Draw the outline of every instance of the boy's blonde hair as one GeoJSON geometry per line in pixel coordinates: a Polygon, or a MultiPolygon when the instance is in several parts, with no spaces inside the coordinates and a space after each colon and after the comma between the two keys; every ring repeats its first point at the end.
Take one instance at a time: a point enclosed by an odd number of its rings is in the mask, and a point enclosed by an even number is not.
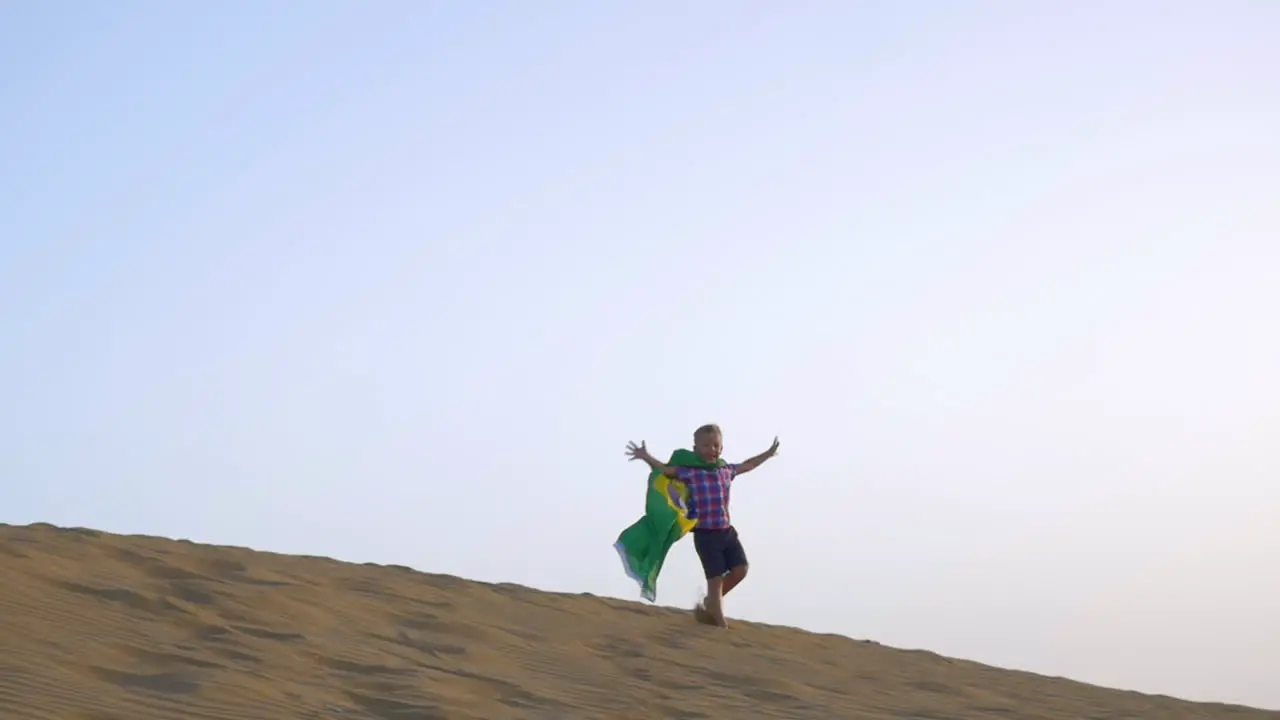
{"type": "Polygon", "coordinates": [[[695,440],[709,434],[722,435],[721,428],[716,424],[712,423],[708,423],[696,429],[694,435],[695,440]]]}

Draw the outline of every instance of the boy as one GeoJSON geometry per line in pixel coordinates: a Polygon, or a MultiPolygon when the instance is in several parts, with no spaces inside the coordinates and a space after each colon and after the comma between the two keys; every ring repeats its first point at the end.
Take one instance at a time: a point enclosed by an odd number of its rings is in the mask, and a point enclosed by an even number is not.
{"type": "MultiPolygon", "coordinates": [[[[664,475],[683,481],[689,488],[689,518],[698,520],[693,530],[695,548],[707,579],[706,601],[694,611],[699,621],[724,628],[728,627],[723,611],[722,598],[744,579],[748,568],[745,552],[729,517],[730,486],[735,477],[754,469],[777,453],[779,443],[776,437],[768,450],[741,463],[709,468],[672,467],[660,462],[649,453],[643,441],[637,446],[633,441],[627,445],[627,453],[633,460],[638,459],[664,475]]],[[[722,449],[722,432],[716,424],[709,424],[698,428],[694,434],[694,451],[702,460],[713,465],[719,462],[722,449]]]]}

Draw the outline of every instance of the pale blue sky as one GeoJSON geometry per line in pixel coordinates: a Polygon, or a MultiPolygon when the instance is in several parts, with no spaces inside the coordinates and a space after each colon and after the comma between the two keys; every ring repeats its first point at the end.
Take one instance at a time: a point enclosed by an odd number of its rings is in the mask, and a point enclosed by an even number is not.
{"type": "MultiPolygon", "coordinates": [[[[730,458],[751,456],[780,434],[782,454],[736,487],[734,513],[754,570],[727,605],[731,615],[835,632],[1104,684],[1280,708],[1280,112],[1280,2],[670,3],[0,2],[0,522],[51,522],[386,563],[555,590],[638,597],[609,545],[641,511],[645,469],[623,458],[628,439],[665,454],[705,421],[722,424],[730,458]]],[[[677,546],[660,584],[660,603],[690,607],[702,583],[690,542],[677,546]]]]}

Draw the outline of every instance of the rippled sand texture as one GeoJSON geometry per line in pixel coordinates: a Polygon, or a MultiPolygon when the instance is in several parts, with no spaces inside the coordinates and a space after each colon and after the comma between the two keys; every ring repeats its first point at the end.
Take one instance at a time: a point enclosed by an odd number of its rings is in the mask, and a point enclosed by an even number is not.
{"type": "Polygon", "coordinates": [[[0,719],[80,720],[329,718],[392,720],[571,718],[843,718],[913,720],[963,720],[967,718],[1083,719],[1280,718],[1278,713],[1119,692],[830,636],[740,622],[728,633],[694,624],[689,614],[589,596],[549,594],[511,585],[488,585],[394,567],[347,564],[321,558],[287,556],[162,539],[40,526],[0,528],[0,719]]]}

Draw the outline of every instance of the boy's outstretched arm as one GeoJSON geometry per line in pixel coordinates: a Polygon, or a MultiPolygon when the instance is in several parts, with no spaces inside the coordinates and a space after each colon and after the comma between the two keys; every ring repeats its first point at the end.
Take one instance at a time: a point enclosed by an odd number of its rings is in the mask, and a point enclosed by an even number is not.
{"type": "Polygon", "coordinates": [[[742,462],[737,465],[736,475],[740,475],[753,470],[775,455],[776,455],[779,447],[779,442],[776,436],[773,443],[768,450],[750,458],[742,462]]]}
{"type": "Polygon", "coordinates": [[[644,462],[653,469],[670,478],[676,478],[678,477],[676,468],[660,462],[649,453],[643,440],[639,445],[629,441],[627,448],[626,453],[632,460],[640,460],[644,462]]]}

